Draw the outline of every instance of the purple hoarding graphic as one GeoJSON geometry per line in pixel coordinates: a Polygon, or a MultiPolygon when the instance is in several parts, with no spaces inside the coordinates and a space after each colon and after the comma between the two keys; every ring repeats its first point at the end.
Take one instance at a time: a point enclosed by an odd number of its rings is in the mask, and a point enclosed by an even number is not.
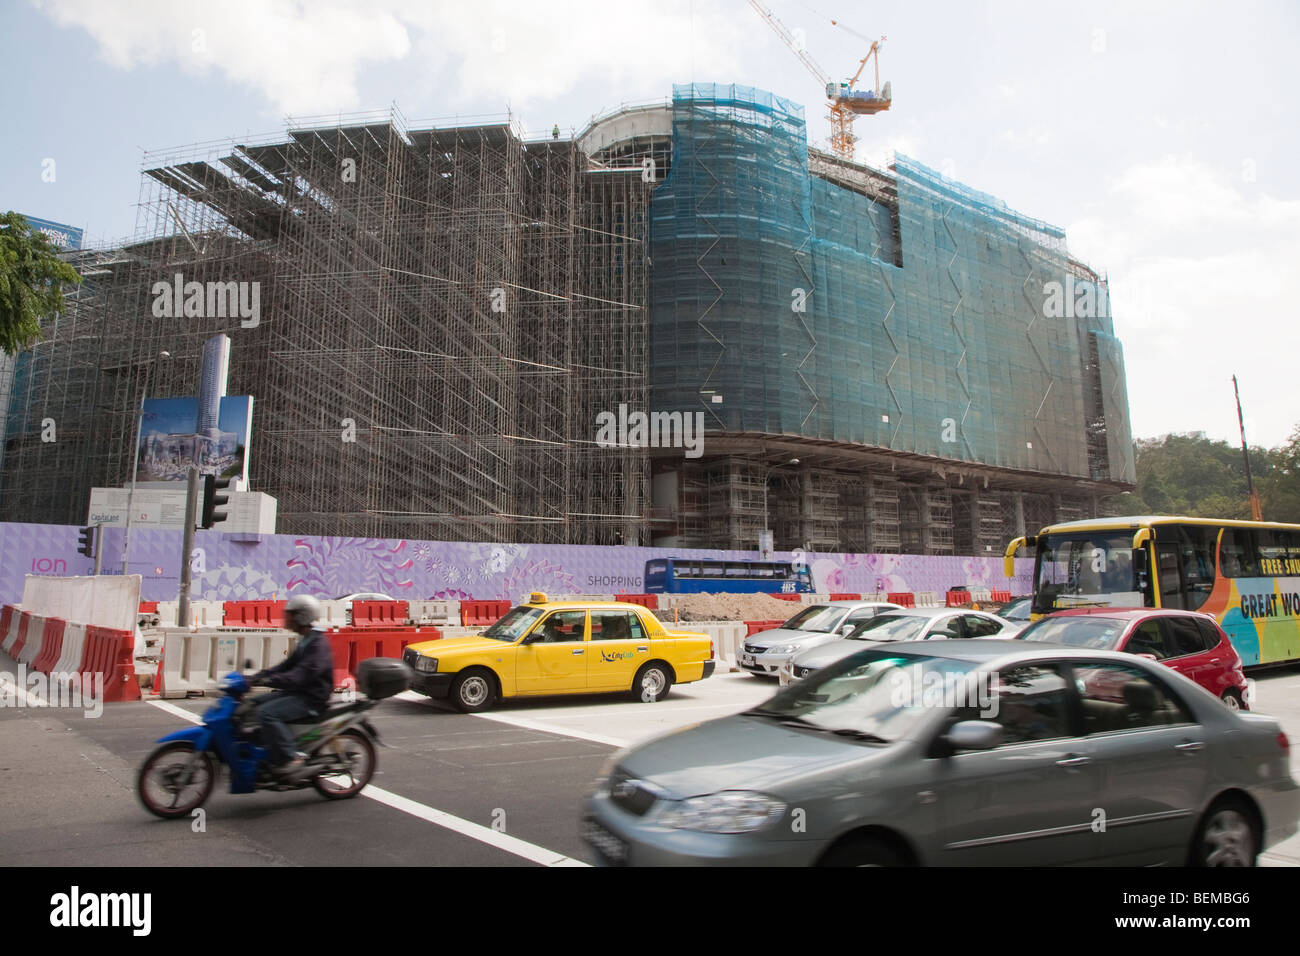
{"type": "MultiPolygon", "coordinates": [[[[756,559],[756,553],[634,547],[526,545],[282,535],[238,535],[199,530],[194,541],[192,598],[196,600],[254,600],[304,593],[332,599],[355,591],[379,591],[400,599],[520,599],[529,592],[568,593],[641,593],[645,561],[665,557],[756,559]]],[[[819,592],[944,592],[954,585],[1007,589],[1016,594],[1028,593],[1033,561],[1017,560],[1017,577],[1010,582],[1002,575],[1001,558],[827,553],[806,555],[819,592]]],[[[21,599],[25,574],[83,575],[92,573],[93,561],[77,553],[77,527],[0,523],[0,598],[11,604],[21,599]]],[[[130,571],[142,575],[142,600],[173,600],[178,596],[180,533],[174,530],[136,529],[132,531],[130,571]]],[[[121,564],[122,529],[105,528],[103,568],[116,570],[121,564]]],[[[776,559],[790,560],[790,552],[776,552],[776,559]]]]}

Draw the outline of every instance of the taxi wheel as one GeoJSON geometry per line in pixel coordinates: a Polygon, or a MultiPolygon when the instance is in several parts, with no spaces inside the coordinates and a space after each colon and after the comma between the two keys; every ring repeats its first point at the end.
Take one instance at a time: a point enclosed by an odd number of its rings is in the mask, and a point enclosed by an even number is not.
{"type": "Polygon", "coordinates": [[[667,665],[660,662],[649,662],[641,667],[636,676],[633,683],[633,693],[641,700],[648,702],[662,701],[668,694],[673,682],[672,675],[667,665]]]}
{"type": "Polygon", "coordinates": [[[455,707],[463,713],[474,713],[488,709],[496,702],[497,694],[496,686],[492,673],[482,669],[471,669],[459,674],[452,684],[450,698],[455,707]]]}

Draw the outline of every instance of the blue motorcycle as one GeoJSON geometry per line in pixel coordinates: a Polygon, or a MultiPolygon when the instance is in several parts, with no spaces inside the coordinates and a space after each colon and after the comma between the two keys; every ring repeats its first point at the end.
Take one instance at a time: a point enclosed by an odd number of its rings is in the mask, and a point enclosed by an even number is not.
{"type": "Polygon", "coordinates": [[[346,799],[357,795],[372,778],[376,767],[377,730],[364,715],[382,700],[408,688],[413,672],[402,662],[381,657],[360,662],[357,671],[357,687],[365,697],[332,704],[319,716],[291,723],[298,749],[309,756],[303,768],[289,779],[281,777],[270,770],[256,712],[258,698],[249,693],[253,685],[240,672],[233,672],[218,682],[224,696],[203,714],[203,723],[165,736],[144,763],[137,778],[137,792],[146,809],[162,818],[188,817],[206,802],[215,785],[218,764],[230,769],[230,793],[240,794],[266,790],[297,790],[311,786],[328,799],[346,799]]]}

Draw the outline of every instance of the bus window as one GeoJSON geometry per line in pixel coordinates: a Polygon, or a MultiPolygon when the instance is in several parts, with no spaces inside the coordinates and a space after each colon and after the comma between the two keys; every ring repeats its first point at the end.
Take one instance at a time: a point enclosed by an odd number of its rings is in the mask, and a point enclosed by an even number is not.
{"type": "Polygon", "coordinates": [[[1253,531],[1246,529],[1229,527],[1224,529],[1220,547],[1220,568],[1225,577],[1259,577],[1259,567],[1253,531]]]}
{"type": "Polygon", "coordinates": [[[1178,545],[1173,543],[1157,542],[1158,578],[1162,607],[1180,609],[1184,608],[1178,545]]]}
{"type": "Polygon", "coordinates": [[[1214,579],[1213,548],[1218,528],[1195,525],[1162,525],[1157,529],[1158,541],[1157,546],[1162,606],[1196,611],[1205,603],[1213,589],[1214,579]]]}

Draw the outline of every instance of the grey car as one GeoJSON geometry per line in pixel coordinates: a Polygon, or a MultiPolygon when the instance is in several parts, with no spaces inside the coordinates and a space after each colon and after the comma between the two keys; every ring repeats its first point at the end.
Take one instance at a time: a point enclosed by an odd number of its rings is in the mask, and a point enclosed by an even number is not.
{"type": "Polygon", "coordinates": [[[990,613],[963,608],[899,608],[862,623],[841,638],[827,641],[810,650],[801,650],[786,661],[779,672],[779,682],[783,686],[805,678],[816,671],[864,648],[872,643],[950,638],[967,638],[1012,637],[1024,627],[990,613]]]}
{"type": "Polygon", "coordinates": [[[1183,675],[1134,655],[996,640],[898,643],[864,650],[779,693],[756,709],[684,729],[615,755],[585,803],[584,836],[600,863],[625,865],[731,864],[736,865],[1253,865],[1259,852],[1298,832],[1300,788],[1290,774],[1289,744],[1275,719],[1228,708],[1183,675]]]}
{"type": "Polygon", "coordinates": [[[836,639],[860,624],[884,612],[904,609],[900,605],[884,602],[841,600],[806,606],[779,627],[756,633],[746,638],[737,653],[737,663],[743,669],[760,676],[775,677],[794,654],[836,639]]]}

